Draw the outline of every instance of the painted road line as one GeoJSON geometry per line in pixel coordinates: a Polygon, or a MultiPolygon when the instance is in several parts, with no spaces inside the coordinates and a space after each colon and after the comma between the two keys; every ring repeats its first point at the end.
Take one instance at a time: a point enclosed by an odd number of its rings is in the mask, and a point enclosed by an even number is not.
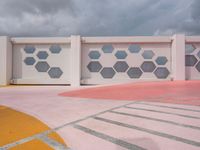
{"type": "Polygon", "coordinates": [[[136,103],[136,101],[132,102],[122,105],[109,109],[98,113],[94,114],[88,116],[74,121],[64,124],[53,129],[55,131],[56,131],[64,127],[72,125],[80,122],[86,120],[90,118],[92,118],[99,115],[103,114],[112,110],[113,110],[125,107],[126,106],[136,103]]]}
{"type": "Polygon", "coordinates": [[[166,138],[180,142],[194,146],[199,147],[200,147],[200,142],[195,141],[186,139],[181,137],[179,137],[172,135],[160,132],[157,131],[144,128],[132,125],[123,123],[121,122],[111,120],[99,117],[94,117],[94,119],[102,121],[108,123],[113,124],[124,127],[132,129],[137,130],[151,134],[166,138]]]}
{"type": "Polygon", "coordinates": [[[167,114],[154,112],[148,111],[139,110],[133,109],[124,108],[120,108],[115,110],[116,111],[124,113],[135,114],[144,116],[153,118],[157,118],[158,119],[171,121],[176,122],[182,124],[187,124],[193,126],[200,127],[200,120],[196,119],[192,119],[179,116],[167,114]]]}
{"type": "Polygon", "coordinates": [[[12,143],[7,144],[1,147],[0,148],[1,149],[5,150],[4,149],[6,150],[16,146],[20,144],[22,144],[30,141],[36,139],[36,136],[38,135],[33,135],[35,136],[31,136],[17,141],[12,143]]]}
{"type": "Polygon", "coordinates": [[[199,117],[200,119],[199,115],[200,117],[200,113],[199,112],[185,111],[177,109],[166,108],[153,106],[140,104],[141,103],[136,103],[138,104],[132,104],[128,106],[132,107],[136,107],[139,108],[150,109],[159,111],[163,111],[167,112],[172,113],[182,114],[190,116],[199,117]]]}
{"type": "Polygon", "coordinates": [[[172,107],[185,108],[195,110],[200,111],[200,106],[196,105],[182,104],[167,103],[163,102],[151,101],[152,102],[143,101],[139,101],[142,103],[152,104],[166,106],[172,107]]]}
{"type": "Polygon", "coordinates": [[[138,146],[127,142],[117,138],[115,138],[111,136],[101,133],[91,129],[85,127],[80,125],[74,125],[74,128],[78,129],[84,132],[95,136],[110,142],[120,146],[126,148],[130,150],[146,150],[143,148],[138,146]]]}
{"type": "Polygon", "coordinates": [[[186,128],[179,126],[175,126],[170,124],[166,124],[166,123],[149,120],[144,119],[140,118],[135,118],[128,116],[119,115],[111,113],[107,113],[99,116],[98,117],[115,121],[117,121],[121,122],[125,124],[129,124],[135,126],[141,127],[146,129],[153,130],[159,132],[168,134],[173,135],[178,137],[182,137],[182,138],[191,140],[200,142],[200,136],[199,131],[187,128],[186,128]],[[188,135],[192,135],[193,136],[188,136],[188,135]]]}
{"type": "Polygon", "coordinates": [[[166,114],[174,115],[183,117],[188,118],[196,119],[200,119],[200,117],[192,116],[185,115],[181,114],[173,113],[162,111],[155,110],[149,109],[140,108],[127,106],[123,106],[126,108],[131,109],[141,110],[154,112],[166,114]]]}
{"type": "Polygon", "coordinates": [[[45,135],[38,135],[40,136],[36,137],[45,143],[49,146],[56,150],[69,150],[69,148],[68,148],[64,145],[52,139],[45,135]]]}
{"type": "Polygon", "coordinates": [[[157,104],[153,104],[144,102],[139,102],[135,104],[140,104],[145,105],[158,107],[167,108],[178,110],[189,111],[196,112],[200,112],[200,110],[191,109],[185,108],[176,107],[170,106],[161,105],[157,104]]]}
{"type": "Polygon", "coordinates": [[[161,122],[174,125],[184,127],[193,129],[198,130],[200,130],[200,127],[188,125],[187,124],[183,124],[171,121],[161,119],[149,117],[138,115],[126,113],[115,111],[110,111],[110,113],[112,113],[122,115],[133,117],[145,119],[155,121],[161,122]]]}
{"type": "Polygon", "coordinates": [[[73,127],[73,126],[69,126],[59,130],[60,133],[62,133],[62,137],[65,139],[67,139],[67,143],[68,141],[70,147],[74,150],[127,150],[127,149],[115,144],[105,140],[98,137],[96,137],[90,134],[88,134],[80,130],[73,127]]]}
{"type": "Polygon", "coordinates": [[[88,119],[99,115],[107,112],[111,110],[113,110],[124,107],[131,104],[133,104],[137,101],[133,101],[135,102],[132,102],[122,105],[116,107],[100,112],[96,114],[90,115],[86,117],[70,122],[57,127],[53,129],[48,130],[44,132],[42,132],[38,134],[33,135],[29,137],[22,139],[19,140],[5,145],[1,147],[0,148],[1,149],[7,149],[15,146],[19,144],[23,144],[24,143],[32,140],[37,138],[39,136],[44,134],[45,135],[56,131],[60,129],[74,124],[88,119]]]}
{"type": "Polygon", "coordinates": [[[175,146],[176,150],[199,150],[199,147],[198,147],[184,143],[179,142],[170,139],[145,132],[128,128],[113,124],[109,123],[94,119],[89,119],[87,120],[78,124],[82,126],[83,126],[104,134],[123,140],[132,144],[137,145],[146,149],[156,150],[160,149],[165,150],[174,149],[175,146]]]}

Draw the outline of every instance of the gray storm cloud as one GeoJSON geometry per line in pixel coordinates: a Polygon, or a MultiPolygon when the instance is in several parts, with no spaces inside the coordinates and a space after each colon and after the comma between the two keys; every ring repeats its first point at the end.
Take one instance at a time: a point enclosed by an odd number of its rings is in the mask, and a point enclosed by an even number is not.
{"type": "Polygon", "coordinates": [[[184,33],[188,35],[196,35],[200,34],[200,1],[198,0],[156,0],[83,0],[0,0],[0,35],[19,36],[68,36],[72,34],[79,34],[85,36],[104,36],[111,35],[109,36],[122,35],[170,35],[176,33],[184,33]]]}

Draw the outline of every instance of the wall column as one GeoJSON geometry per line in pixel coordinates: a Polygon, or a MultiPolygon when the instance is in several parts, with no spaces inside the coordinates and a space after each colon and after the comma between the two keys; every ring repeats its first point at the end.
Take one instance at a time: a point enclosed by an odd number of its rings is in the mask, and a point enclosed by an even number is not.
{"type": "Polygon", "coordinates": [[[172,39],[173,39],[172,44],[172,74],[173,80],[185,80],[185,35],[181,34],[176,34],[178,35],[174,35],[172,39]]]}
{"type": "Polygon", "coordinates": [[[71,38],[71,66],[70,64],[71,70],[71,86],[76,87],[80,86],[81,72],[81,37],[77,35],[72,35],[71,38]]]}
{"type": "Polygon", "coordinates": [[[11,39],[5,36],[0,36],[0,85],[9,85],[10,83],[11,78],[12,80],[12,45],[10,40],[11,39]]]}

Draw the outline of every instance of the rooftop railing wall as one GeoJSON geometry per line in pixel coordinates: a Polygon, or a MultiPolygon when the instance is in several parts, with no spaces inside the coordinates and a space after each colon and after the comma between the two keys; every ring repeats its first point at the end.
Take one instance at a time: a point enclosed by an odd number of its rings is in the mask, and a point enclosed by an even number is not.
{"type": "Polygon", "coordinates": [[[144,36],[122,37],[84,37],[78,36],[47,38],[18,38],[0,37],[0,52],[1,50],[0,67],[1,71],[0,78],[0,85],[17,84],[61,84],[74,86],[78,86],[82,84],[103,84],[120,83],[133,82],[156,81],[191,80],[196,80],[200,79],[200,36],[187,36],[179,34],[172,36],[144,36]]]}

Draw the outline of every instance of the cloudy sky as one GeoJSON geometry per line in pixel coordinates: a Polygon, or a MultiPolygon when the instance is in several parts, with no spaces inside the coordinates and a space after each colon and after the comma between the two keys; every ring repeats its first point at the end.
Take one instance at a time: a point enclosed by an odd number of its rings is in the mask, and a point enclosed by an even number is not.
{"type": "Polygon", "coordinates": [[[200,35],[200,0],[0,0],[0,36],[4,35],[15,36],[68,36],[72,34],[79,34],[83,36],[108,36],[153,35],[170,35],[176,33],[184,33],[188,35],[200,35]]]}

